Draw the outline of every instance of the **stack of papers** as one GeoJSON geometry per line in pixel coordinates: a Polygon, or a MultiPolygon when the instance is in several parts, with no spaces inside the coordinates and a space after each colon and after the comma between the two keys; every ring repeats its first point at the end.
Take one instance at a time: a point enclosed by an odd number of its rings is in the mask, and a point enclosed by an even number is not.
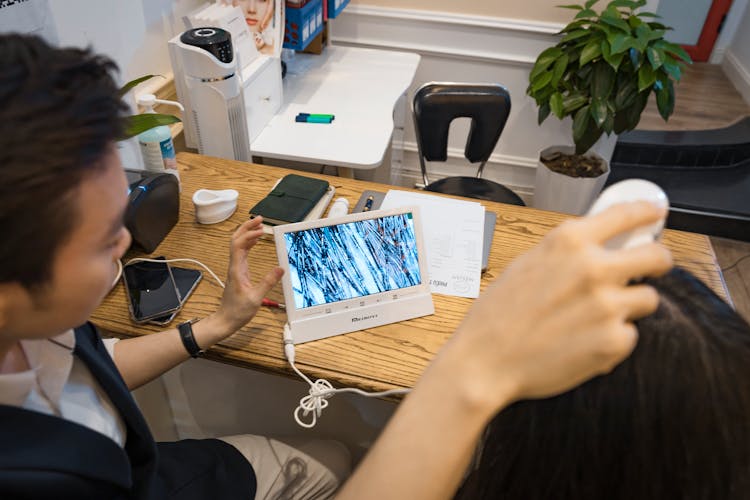
{"type": "Polygon", "coordinates": [[[481,273],[485,208],[480,203],[449,199],[435,195],[393,190],[389,190],[380,207],[382,209],[406,206],[419,206],[423,225],[423,233],[427,256],[428,269],[431,292],[462,297],[475,298],[479,296],[481,273]]]}

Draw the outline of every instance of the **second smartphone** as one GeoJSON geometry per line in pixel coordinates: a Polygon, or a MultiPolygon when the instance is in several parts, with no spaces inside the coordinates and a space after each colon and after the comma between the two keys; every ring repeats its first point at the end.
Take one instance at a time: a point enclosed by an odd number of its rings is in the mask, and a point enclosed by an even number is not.
{"type": "MultiPolygon", "coordinates": [[[[202,278],[202,272],[198,270],[171,266],[171,270],[180,299],[180,305],[182,306],[192,293],[202,278]]],[[[160,326],[168,325],[175,317],[179,310],[166,315],[154,318],[148,322],[160,326]]]]}

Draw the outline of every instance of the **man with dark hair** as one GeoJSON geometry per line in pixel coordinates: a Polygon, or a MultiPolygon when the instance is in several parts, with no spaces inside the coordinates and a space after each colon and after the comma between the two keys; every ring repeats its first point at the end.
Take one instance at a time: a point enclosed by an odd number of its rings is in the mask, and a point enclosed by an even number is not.
{"type": "MultiPolygon", "coordinates": [[[[130,245],[130,235],[123,225],[127,186],[114,146],[123,109],[111,74],[114,64],[85,50],[53,48],[33,36],[0,35],[0,233],[4,237],[0,255],[0,498],[144,498],[329,498],[343,477],[309,455],[275,441],[253,436],[156,444],[129,392],[190,357],[176,329],[117,342],[103,341],[87,319],[108,292],[117,272],[116,263],[130,245]]],[[[550,233],[539,246],[518,260],[487,290],[402,405],[364,461],[339,494],[339,499],[446,498],[455,491],[480,430],[497,411],[519,398],[553,395],[611,369],[633,349],[637,336],[632,320],[654,311],[659,299],[649,286],[624,286],[632,277],[662,274],[672,265],[668,251],[656,244],[629,251],[606,251],[601,244],[617,234],[657,220],[665,213],[648,203],[615,207],[589,220],[568,222],[550,233]]],[[[253,285],[247,267],[248,252],[262,234],[260,217],[243,223],[232,236],[227,284],[218,310],[192,326],[196,344],[203,350],[228,337],[252,319],[265,295],[283,274],[277,267],[253,285]]]]}
{"type": "MultiPolygon", "coordinates": [[[[122,129],[124,106],[111,75],[116,68],[110,60],[79,49],[55,50],[39,39],[12,35],[0,37],[0,230],[6,237],[0,251],[0,420],[5,424],[0,431],[0,498],[57,496],[62,489],[69,497],[83,498],[91,487],[99,499],[128,495],[138,498],[164,498],[173,494],[182,498],[252,498],[256,490],[262,495],[291,490],[297,499],[331,496],[348,469],[344,462],[334,473],[313,458],[282,443],[257,436],[234,436],[220,440],[186,441],[156,445],[127,389],[137,388],[189,357],[176,330],[127,341],[101,340],[93,326],[84,322],[110,289],[117,271],[116,263],[132,242],[123,222],[128,187],[113,144],[122,129]],[[285,465],[297,461],[305,465],[297,474],[279,474],[285,465]],[[33,468],[33,474],[23,474],[16,469],[33,468]],[[71,473],[61,477],[59,469],[71,473]]],[[[230,335],[253,317],[264,295],[280,279],[281,269],[275,269],[256,286],[251,284],[245,263],[248,251],[262,234],[259,223],[250,220],[233,235],[231,270],[220,310],[192,326],[198,346],[205,348],[230,335]]],[[[318,455],[336,453],[335,444],[320,441],[304,444],[318,455]]]]}

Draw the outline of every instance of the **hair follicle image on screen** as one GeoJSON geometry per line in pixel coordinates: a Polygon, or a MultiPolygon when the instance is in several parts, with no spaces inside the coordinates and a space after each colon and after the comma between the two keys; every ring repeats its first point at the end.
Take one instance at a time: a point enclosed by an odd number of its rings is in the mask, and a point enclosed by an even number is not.
{"type": "Polygon", "coordinates": [[[408,213],[284,234],[295,304],[296,308],[305,308],[418,285],[422,282],[419,265],[412,213],[408,213]]]}

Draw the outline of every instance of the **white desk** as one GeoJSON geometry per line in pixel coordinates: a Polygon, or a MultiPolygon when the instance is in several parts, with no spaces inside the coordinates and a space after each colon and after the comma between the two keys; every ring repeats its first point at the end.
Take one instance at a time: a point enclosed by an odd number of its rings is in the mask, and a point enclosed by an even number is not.
{"type": "Polygon", "coordinates": [[[321,55],[297,53],[288,66],[283,85],[283,106],[251,145],[252,154],[258,157],[305,162],[338,167],[341,175],[351,177],[351,169],[374,169],[380,165],[389,146],[394,127],[393,110],[399,98],[406,92],[414,77],[420,58],[418,54],[360,48],[327,46],[321,55]],[[335,114],[332,124],[295,123],[295,117],[299,112],[326,114],[335,114]]]}

